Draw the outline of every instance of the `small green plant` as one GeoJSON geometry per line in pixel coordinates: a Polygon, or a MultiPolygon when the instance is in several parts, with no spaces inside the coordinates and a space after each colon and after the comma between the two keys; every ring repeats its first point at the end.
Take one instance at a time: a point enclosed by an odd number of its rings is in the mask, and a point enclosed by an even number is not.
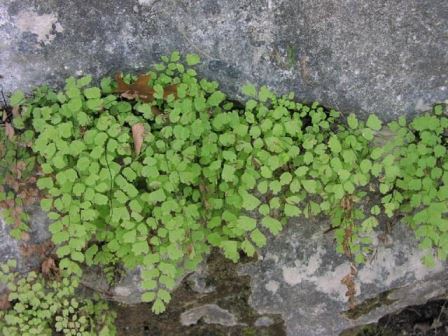
{"type": "MultiPolygon", "coordinates": [[[[35,187],[36,176],[34,176],[36,165],[36,158],[31,149],[31,145],[34,138],[34,132],[31,130],[25,130],[19,133],[14,130],[24,129],[18,119],[12,119],[13,124],[7,123],[4,127],[0,127],[0,211],[5,221],[12,226],[10,233],[15,239],[20,239],[24,233],[28,230],[28,222],[29,218],[25,209],[36,201],[39,198],[38,191],[35,187]],[[8,211],[1,211],[2,208],[8,211]]],[[[0,110],[0,119],[8,120],[6,111],[0,110]]],[[[12,98],[12,103],[20,103],[20,93],[12,98]]],[[[18,109],[11,110],[10,117],[14,114],[17,115],[18,109]]]]}
{"type": "Polygon", "coordinates": [[[0,283],[7,283],[7,299],[10,305],[9,310],[0,310],[0,335],[11,336],[53,335],[54,330],[62,335],[93,336],[115,336],[114,313],[108,310],[107,302],[86,299],[78,299],[75,295],[75,291],[78,286],[78,281],[76,277],[64,277],[59,280],[46,280],[42,275],[35,272],[30,272],[24,276],[14,272],[15,262],[11,260],[6,264],[2,265],[0,273],[0,283]]]}
{"type": "MultiPolygon", "coordinates": [[[[121,263],[128,268],[142,267],[142,286],[146,291],[141,299],[153,303],[153,312],[163,312],[177,281],[205,258],[213,247],[220,248],[230,260],[237,262],[241,251],[250,256],[266,244],[267,235],[279,233],[290,217],[324,214],[331,217],[338,251],[354,258],[356,263],[363,263],[372,249],[372,234],[382,216],[392,216],[401,211],[408,213],[408,221],[425,248],[437,248],[440,258],[445,259],[448,246],[446,237],[447,139],[447,122],[440,105],[436,107],[433,115],[418,117],[407,126],[403,118],[389,127],[396,136],[381,148],[375,144],[377,132],[383,131],[382,122],[373,114],[364,122],[351,113],[344,122],[338,111],[325,109],[316,102],[309,106],[295,102],[293,93],[279,98],[264,85],[258,89],[247,84],[241,89],[248,98],[243,109],[236,107],[218,88],[218,83],[197,78],[195,70],[180,63],[180,54],[175,52],[146,74],[102,79],[98,86],[92,86],[90,76],[68,79],[64,90],[57,92],[42,86],[29,99],[19,92],[12,97],[11,104],[21,112],[13,118],[17,138],[27,135],[40,176],[36,184],[43,196],[39,204],[53,221],[50,228],[62,271],[81,276],[81,265],[101,265],[108,270],[121,263]],[[365,201],[372,194],[382,195],[381,205],[365,201]]],[[[199,56],[187,54],[186,63],[191,67],[199,62],[199,56]]]]}
{"type": "Polygon", "coordinates": [[[377,148],[378,162],[383,170],[379,171],[381,177],[379,186],[382,197],[381,201],[386,215],[392,217],[398,210],[405,215],[404,219],[414,231],[420,242],[420,247],[428,252],[423,261],[428,266],[434,265],[433,250],[435,250],[440,260],[445,260],[448,253],[448,157],[447,153],[448,135],[448,119],[441,105],[436,105],[432,112],[416,117],[408,124],[403,116],[397,121],[390,123],[389,128],[394,137],[381,148],[377,148]]]}

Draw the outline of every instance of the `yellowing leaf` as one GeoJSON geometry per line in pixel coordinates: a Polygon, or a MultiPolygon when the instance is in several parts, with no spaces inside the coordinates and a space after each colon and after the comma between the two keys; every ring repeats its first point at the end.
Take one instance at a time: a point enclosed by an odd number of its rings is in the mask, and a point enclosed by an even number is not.
{"type": "Polygon", "coordinates": [[[134,146],[134,150],[137,155],[139,155],[140,154],[143,142],[144,136],[145,131],[144,126],[142,123],[137,123],[132,126],[132,131],[134,146]]]}

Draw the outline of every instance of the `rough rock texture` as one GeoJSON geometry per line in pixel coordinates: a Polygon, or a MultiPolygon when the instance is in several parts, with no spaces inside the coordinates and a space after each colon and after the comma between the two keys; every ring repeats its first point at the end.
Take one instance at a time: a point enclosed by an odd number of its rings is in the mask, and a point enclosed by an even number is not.
{"type": "MultiPolygon", "coordinates": [[[[365,265],[358,268],[354,283],[355,294],[354,299],[355,307],[350,307],[347,295],[348,288],[341,280],[352,272],[348,258],[335,253],[333,235],[323,233],[328,227],[327,221],[321,217],[313,220],[298,219],[292,220],[282,233],[269,241],[258,261],[249,262],[240,267],[240,275],[250,276],[250,304],[259,316],[251,322],[252,327],[269,327],[274,321],[270,316],[280,315],[285,323],[287,336],[335,336],[346,329],[375,322],[383,316],[408,306],[422,304],[432,299],[448,294],[448,276],[447,265],[438,262],[434,268],[426,268],[421,262],[423,252],[418,249],[413,233],[403,224],[397,223],[389,235],[375,241],[376,251],[373,258],[365,265]]],[[[201,319],[204,323],[219,324],[227,327],[240,325],[244,319],[236,306],[227,304],[226,310],[219,305],[228,290],[237,295],[231,286],[239,282],[238,278],[210,282],[210,277],[218,277],[228,272],[228,264],[223,263],[220,268],[213,267],[212,275],[207,269],[208,265],[203,265],[179,284],[180,293],[188,287],[188,299],[185,294],[174,294],[174,298],[170,305],[171,315],[180,316],[172,325],[193,326],[201,319]]],[[[138,273],[128,273],[115,287],[109,288],[103,277],[90,270],[84,279],[84,285],[97,291],[112,300],[129,304],[140,303],[140,291],[138,273]]],[[[210,258],[209,263],[217,262],[215,255],[210,258]]]]}
{"type": "MultiPolygon", "coordinates": [[[[124,70],[141,71],[170,51],[195,52],[202,56],[204,63],[198,67],[200,75],[219,81],[225,91],[237,99],[241,84],[252,82],[258,85],[267,84],[280,94],[293,90],[301,101],[318,101],[346,112],[365,113],[375,112],[388,119],[425,110],[434,102],[447,100],[448,94],[448,2],[444,0],[319,0],[221,0],[127,0],[75,1],[1,0],[0,5],[0,76],[0,83],[7,93],[17,88],[30,89],[41,82],[60,85],[65,77],[89,73],[98,76],[124,70]]],[[[324,221],[301,221],[290,224],[283,233],[268,243],[263,260],[242,267],[242,273],[250,275],[252,288],[251,305],[263,315],[281,314],[286,324],[288,335],[336,335],[343,329],[377,320],[380,316],[408,305],[421,303],[443,294],[448,284],[446,266],[439,264],[432,271],[423,267],[411,233],[400,225],[392,234],[393,243],[380,247],[373,262],[359,269],[355,284],[357,308],[349,310],[345,293],[347,289],[340,280],[351,271],[349,261],[335,253],[331,235],[322,235],[324,221]]],[[[112,296],[137,303],[139,287],[134,273],[129,273],[118,286],[112,289],[112,296]]],[[[20,257],[20,245],[10,238],[4,225],[0,220],[0,262],[10,257],[20,257]]],[[[48,237],[45,219],[35,216],[31,241],[38,244],[48,237]]],[[[208,300],[195,306],[214,304],[213,292],[200,277],[190,279],[208,300]]],[[[221,307],[233,313],[228,299],[227,306],[217,303],[221,307]]],[[[245,320],[253,322],[260,317],[251,316],[245,320]]],[[[215,283],[216,292],[226,290],[215,283]]]]}
{"type": "Polygon", "coordinates": [[[124,271],[118,280],[118,282],[112,286],[109,283],[103,271],[98,267],[93,267],[84,269],[81,284],[85,287],[101,294],[105,298],[112,301],[116,301],[125,304],[131,305],[141,302],[141,295],[145,292],[141,287],[140,269],[124,271]]]}
{"type": "MultiPolygon", "coordinates": [[[[141,271],[140,266],[133,270],[121,270],[121,274],[117,278],[117,282],[111,287],[104,272],[98,267],[84,268],[84,270],[82,282],[83,286],[99,293],[109,300],[129,305],[137,304],[141,303],[141,296],[145,291],[141,286],[141,271]]],[[[215,286],[210,285],[206,282],[209,276],[206,263],[202,262],[194,272],[186,273],[177,280],[175,288],[179,287],[185,279],[189,287],[195,292],[199,294],[207,294],[212,292],[216,289],[215,286]]]]}
{"type": "MultiPolygon", "coordinates": [[[[350,263],[346,258],[335,253],[331,234],[322,234],[327,227],[325,219],[306,220],[296,219],[290,223],[280,235],[270,239],[259,260],[250,262],[240,267],[240,275],[251,276],[250,288],[239,287],[243,281],[235,276],[234,266],[223,262],[215,254],[209,261],[210,265],[202,265],[198,272],[191,275],[183,281],[169,306],[171,316],[175,318],[168,326],[182,330],[181,326],[194,325],[198,321],[243,329],[270,327],[274,321],[271,317],[280,315],[284,321],[288,335],[325,336],[337,335],[345,329],[374,322],[385,315],[411,305],[416,305],[447,294],[448,276],[446,265],[439,263],[432,269],[425,268],[420,261],[422,254],[417,248],[413,234],[403,225],[395,226],[386,243],[377,241],[378,248],[374,259],[365,266],[359,268],[354,282],[356,291],[355,300],[357,307],[350,309],[346,295],[347,287],[340,282],[350,271],[350,263]],[[243,308],[247,301],[246,291],[251,293],[249,301],[255,312],[243,308]]],[[[112,288],[105,282],[104,276],[91,269],[86,272],[82,283],[88,288],[92,288],[107,298],[129,304],[139,303],[141,293],[138,272],[129,272],[112,288]]],[[[18,257],[23,269],[36,265],[39,258],[23,258],[19,244],[7,235],[7,229],[0,220],[0,248],[0,261],[18,257]]],[[[41,212],[36,212],[31,228],[31,243],[38,244],[48,238],[47,223],[41,212]]],[[[271,333],[265,335],[283,335],[282,328],[277,332],[279,323],[277,319],[271,333]]],[[[163,317],[161,324],[166,323],[163,317]]]]}
{"type": "Polygon", "coordinates": [[[213,323],[222,325],[227,326],[235,326],[237,323],[236,317],[228,311],[220,307],[215,304],[208,304],[201,306],[190,309],[181,314],[180,318],[181,324],[185,326],[189,326],[197,323],[201,319],[206,323],[213,323]]]}
{"type": "Polygon", "coordinates": [[[340,0],[264,0],[260,1],[244,0],[132,0],[72,1],[2,0],[0,4],[0,74],[4,77],[0,82],[7,92],[17,88],[28,89],[37,84],[49,81],[59,85],[64,77],[74,74],[90,73],[97,76],[127,69],[142,69],[157,60],[160,55],[176,50],[200,53],[204,61],[199,74],[218,80],[229,94],[236,96],[242,83],[249,81],[259,85],[267,84],[280,93],[294,91],[302,101],[320,100],[324,105],[335,107],[345,112],[376,112],[389,119],[396,115],[424,110],[431,104],[448,98],[448,2],[444,0],[382,0],[378,1],[340,0]]]}
{"type": "Polygon", "coordinates": [[[267,316],[262,316],[255,321],[254,325],[258,327],[263,326],[269,326],[273,324],[274,323],[273,319],[267,316]]]}
{"type": "Polygon", "coordinates": [[[10,237],[9,232],[7,225],[1,217],[0,219],[0,254],[2,262],[6,261],[10,259],[16,259],[19,254],[19,249],[18,242],[10,237]]]}
{"type": "MultiPolygon", "coordinates": [[[[117,309],[117,320],[118,336],[146,336],[150,335],[191,336],[286,336],[284,323],[279,314],[266,314],[262,316],[255,311],[248,303],[251,290],[249,276],[239,276],[237,270],[239,264],[233,263],[216,250],[214,250],[205,264],[200,267],[198,271],[186,278],[172,293],[172,300],[163,314],[157,315],[151,313],[151,305],[143,303],[129,306],[114,304],[117,309]],[[197,284],[191,278],[202,278],[208,290],[204,293],[203,286],[197,289],[197,284]]],[[[241,263],[254,261],[254,258],[243,257],[241,263]]]]}
{"type": "MultiPolygon", "coordinates": [[[[5,222],[1,215],[2,209],[0,209],[0,265],[9,260],[16,260],[17,264],[17,271],[22,272],[26,272],[37,267],[39,267],[44,255],[40,253],[36,253],[36,251],[47,251],[51,246],[47,244],[50,234],[48,230],[49,221],[46,215],[38,208],[32,208],[30,210],[32,214],[31,218],[29,234],[29,241],[18,241],[10,236],[10,228],[5,222]]],[[[0,283],[0,294],[5,288],[5,284],[0,283]]]]}
{"type": "Polygon", "coordinates": [[[29,225],[30,228],[29,233],[29,241],[18,241],[11,237],[9,233],[10,227],[5,222],[1,216],[1,208],[0,211],[0,265],[10,259],[15,259],[18,263],[18,271],[26,271],[39,265],[42,256],[35,253],[29,253],[29,255],[25,256],[27,247],[32,248],[37,246],[45,242],[50,238],[50,234],[48,230],[49,221],[46,215],[39,208],[35,207],[28,210],[32,213],[30,224],[29,225]]]}
{"type": "Polygon", "coordinates": [[[216,287],[207,283],[209,276],[208,268],[206,263],[201,263],[199,267],[191,274],[186,278],[187,282],[191,289],[197,293],[202,294],[206,294],[211,293],[216,290],[216,287]]]}
{"type": "Polygon", "coordinates": [[[281,314],[286,324],[287,335],[322,336],[333,336],[350,327],[373,322],[386,314],[410,305],[421,304],[432,298],[446,294],[448,286],[448,272],[445,264],[438,263],[434,268],[429,269],[422,265],[420,260],[422,253],[417,247],[412,233],[403,224],[395,226],[386,244],[378,241],[375,257],[364,266],[359,267],[357,276],[354,281],[356,308],[350,309],[346,294],[347,288],[341,281],[351,270],[350,262],[344,257],[335,253],[331,234],[325,234],[325,220],[300,220],[292,221],[281,234],[271,240],[263,252],[262,260],[241,267],[241,274],[250,275],[252,291],[250,303],[260,314],[281,314]]]}

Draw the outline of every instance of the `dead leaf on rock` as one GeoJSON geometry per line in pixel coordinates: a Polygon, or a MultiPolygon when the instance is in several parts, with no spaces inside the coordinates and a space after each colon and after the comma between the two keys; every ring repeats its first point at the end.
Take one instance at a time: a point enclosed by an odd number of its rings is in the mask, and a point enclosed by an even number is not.
{"type": "Polygon", "coordinates": [[[20,237],[22,241],[29,241],[30,239],[30,234],[27,232],[22,232],[20,237]]]}
{"type": "Polygon", "coordinates": [[[11,305],[8,299],[9,293],[7,292],[5,293],[0,295],[0,310],[8,310],[11,306],[11,305]]]}
{"type": "Polygon", "coordinates": [[[349,308],[352,309],[356,306],[356,298],[355,300],[356,292],[356,287],[355,280],[358,272],[355,266],[351,265],[350,273],[346,275],[341,279],[341,283],[346,286],[347,290],[345,294],[346,297],[348,297],[349,308]]]}
{"type": "Polygon", "coordinates": [[[14,129],[10,123],[5,123],[5,131],[7,138],[11,141],[13,141],[15,133],[14,129]]]}
{"type": "MultiPolygon", "coordinates": [[[[143,74],[139,75],[136,81],[128,85],[123,79],[121,73],[117,73],[115,77],[117,83],[117,87],[116,92],[120,93],[122,97],[130,100],[139,99],[144,102],[150,102],[154,100],[154,89],[148,84],[151,79],[150,75],[143,74]]],[[[165,98],[170,94],[176,95],[177,92],[176,85],[170,85],[164,88],[164,96],[165,98]]]]}
{"type": "MultiPolygon", "coordinates": [[[[7,136],[7,138],[11,141],[13,140],[15,133],[14,129],[10,122],[11,121],[7,111],[5,109],[3,112],[2,119],[3,123],[4,121],[5,132],[7,136]]],[[[14,112],[12,113],[17,113],[19,112],[15,109],[13,109],[14,112]]]]}
{"type": "Polygon", "coordinates": [[[143,145],[144,133],[145,132],[144,125],[141,123],[137,123],[132,126],[132,132],[134,144],[134,149],[136,154],[139,155],[141,151],[142,143],[143,145]]]}
{"type": "Polygon", "coordinates": [[[157,116],[162,114],[161,110],[155,106],[151,106],[153,107],[151,109],[153,114],[157,116]]]}
{"type": "Polygon", "coordinates": [[[15,117],[19,117],[20,115],[20,106],[14,106],[12,109],[12,115],[15,117]]]}
{"type": "Polygon", "coordinates": [[[6,109],[3,110],[2,108],[2,122],[7,122],[11,121],[7,119],[9,119],[8,117],[8,113],[6,109]]]}
{"type": "Polygon", "coordinates": [[[36,255],[44,257],[49,254],[54,247],[54,244],[50,241],[52,240],[48,240],[38,244],[25,243],[21,244],[20,248],[21,250],[20,251],[23,256],[28,257],[32,255],[36,255]]]}
{"type": "Polygon", "coordinates": [[[49,257],[42,262],[41,269],[43,275],[49,277],[55,277],[59,275],[59,270],[53,258],[49,257]]]}

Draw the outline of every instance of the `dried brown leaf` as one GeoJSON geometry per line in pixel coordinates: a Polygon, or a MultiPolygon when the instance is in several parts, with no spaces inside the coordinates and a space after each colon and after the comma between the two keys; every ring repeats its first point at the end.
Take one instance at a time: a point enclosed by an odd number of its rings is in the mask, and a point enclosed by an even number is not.
{"type": "Polygon", "coordinates": [[[122,74],[118,74],[114,77],[117,82],[117,87],[116,91],[121,94],[123,98],[129,99],[133,99],[140,98],[142,101],[147,102],[154,100],[154,91],[148,84],[151,78],[149,75],[140,75],[134,83],[128,84],[123,81],[122,74]]]}
{"type": "Polygon", "coordinates": [[[6,122],[5,123],[5,131],[7,138],[11,141],[13,141],[15,133],[14,129],[10,123],[6,122]]]}
{"type": "Polygon", "coordinates": [[[129,92],[131,91],[127,91],[123,93],[122,92],[121,97],[125,98],[129,100],[134,100],[140,97],[139,96],[138,94],[134,92],[134,93],[129,92]]]}
{"type": "Polygon", "coordinates": [[[51,257],[49,257],[43,261],[41,265],[41,271],[44,276],[48,278],[52,278],[60,276],[59,275],[59,270],[56,264],[54,259],[51,257]]]}
{"type": "Polygon", "coordinates": [[[142,143],[143,145],[144,133],[145,132],[144,125],[141,123],[137,123],[132,126],[132,132],[134,144],[134,149],[136,154],[139,155],[141,151],[142,143]]]}
{"type": "Polygon", "coordinates": [[[29,241],[30,239],[30,234],[27,232],[22,232],[20,236],[21,240],[24,241],[29,241]]]}
{"type": "Polygon", "coordinates": [[[12,170],[15,175],[16,173],[17,178],[20,179],[21,179],[23,170],[25,170],[26,166],[26,163],[23,161],[18,161],[17,164],[12,167],[12,170]]]}
{"type": "Polygon", "coordinates": [[[162,113],[160,109],[155,106],[152,106],[151,111],[152,109],[152,113],[156,116],[161,115],[162,113]]]}
{"type": "MultiPolygon", "coordinates": [[[[148,84],[151,79],[150,75],[143,74],[139,75],[136,81],[130,84],[128,84],[123,81],[122,74],[118,73],[115,77],[117,83],[117,87],[116,92],[121,94],[122,97],[127,99],[132,100],[139,98],[142,102],[150,102],[154,100],[154,89],[148,84]]],[[[170,93],[176,96],[177,92],[176,85],[170,85],[164,88],[164,95],[165,99],[170,93]]]]}
{"type": "Polygon", "coordinates": [[[20,115],[20,106],[14,106],[12,109],[12,115],[15,117],[19,117],[20,115]]]}
{"type": "Polygon", "coordinates": [[[351,268],[350,272],[341,279],[341,283],[346,286],[347,290],[345,294],[348,298],[348,301],[350,309],[353,309],[356,305],[356,298],[355,300],[356,292],[356,287],[355,280],[358,272],[355,266],[351,264],[351,268]]]}
{"type": "Polygon", "coordinates": [[[48,254],[50,253],[54,246],[54,244],[49,240],[48,240],[38,244],[23,243],[20,247],[20,251],[23,256],[28,257],[32,255],[38,255],[44,257],[48,254]]]}
{"type": "Polygon", "coordinates": [[[8,310],[11,306],[11,305],[8,299],[9,293],[10,292],[7,292],[0,295],[0,310],[8,310]]]}

